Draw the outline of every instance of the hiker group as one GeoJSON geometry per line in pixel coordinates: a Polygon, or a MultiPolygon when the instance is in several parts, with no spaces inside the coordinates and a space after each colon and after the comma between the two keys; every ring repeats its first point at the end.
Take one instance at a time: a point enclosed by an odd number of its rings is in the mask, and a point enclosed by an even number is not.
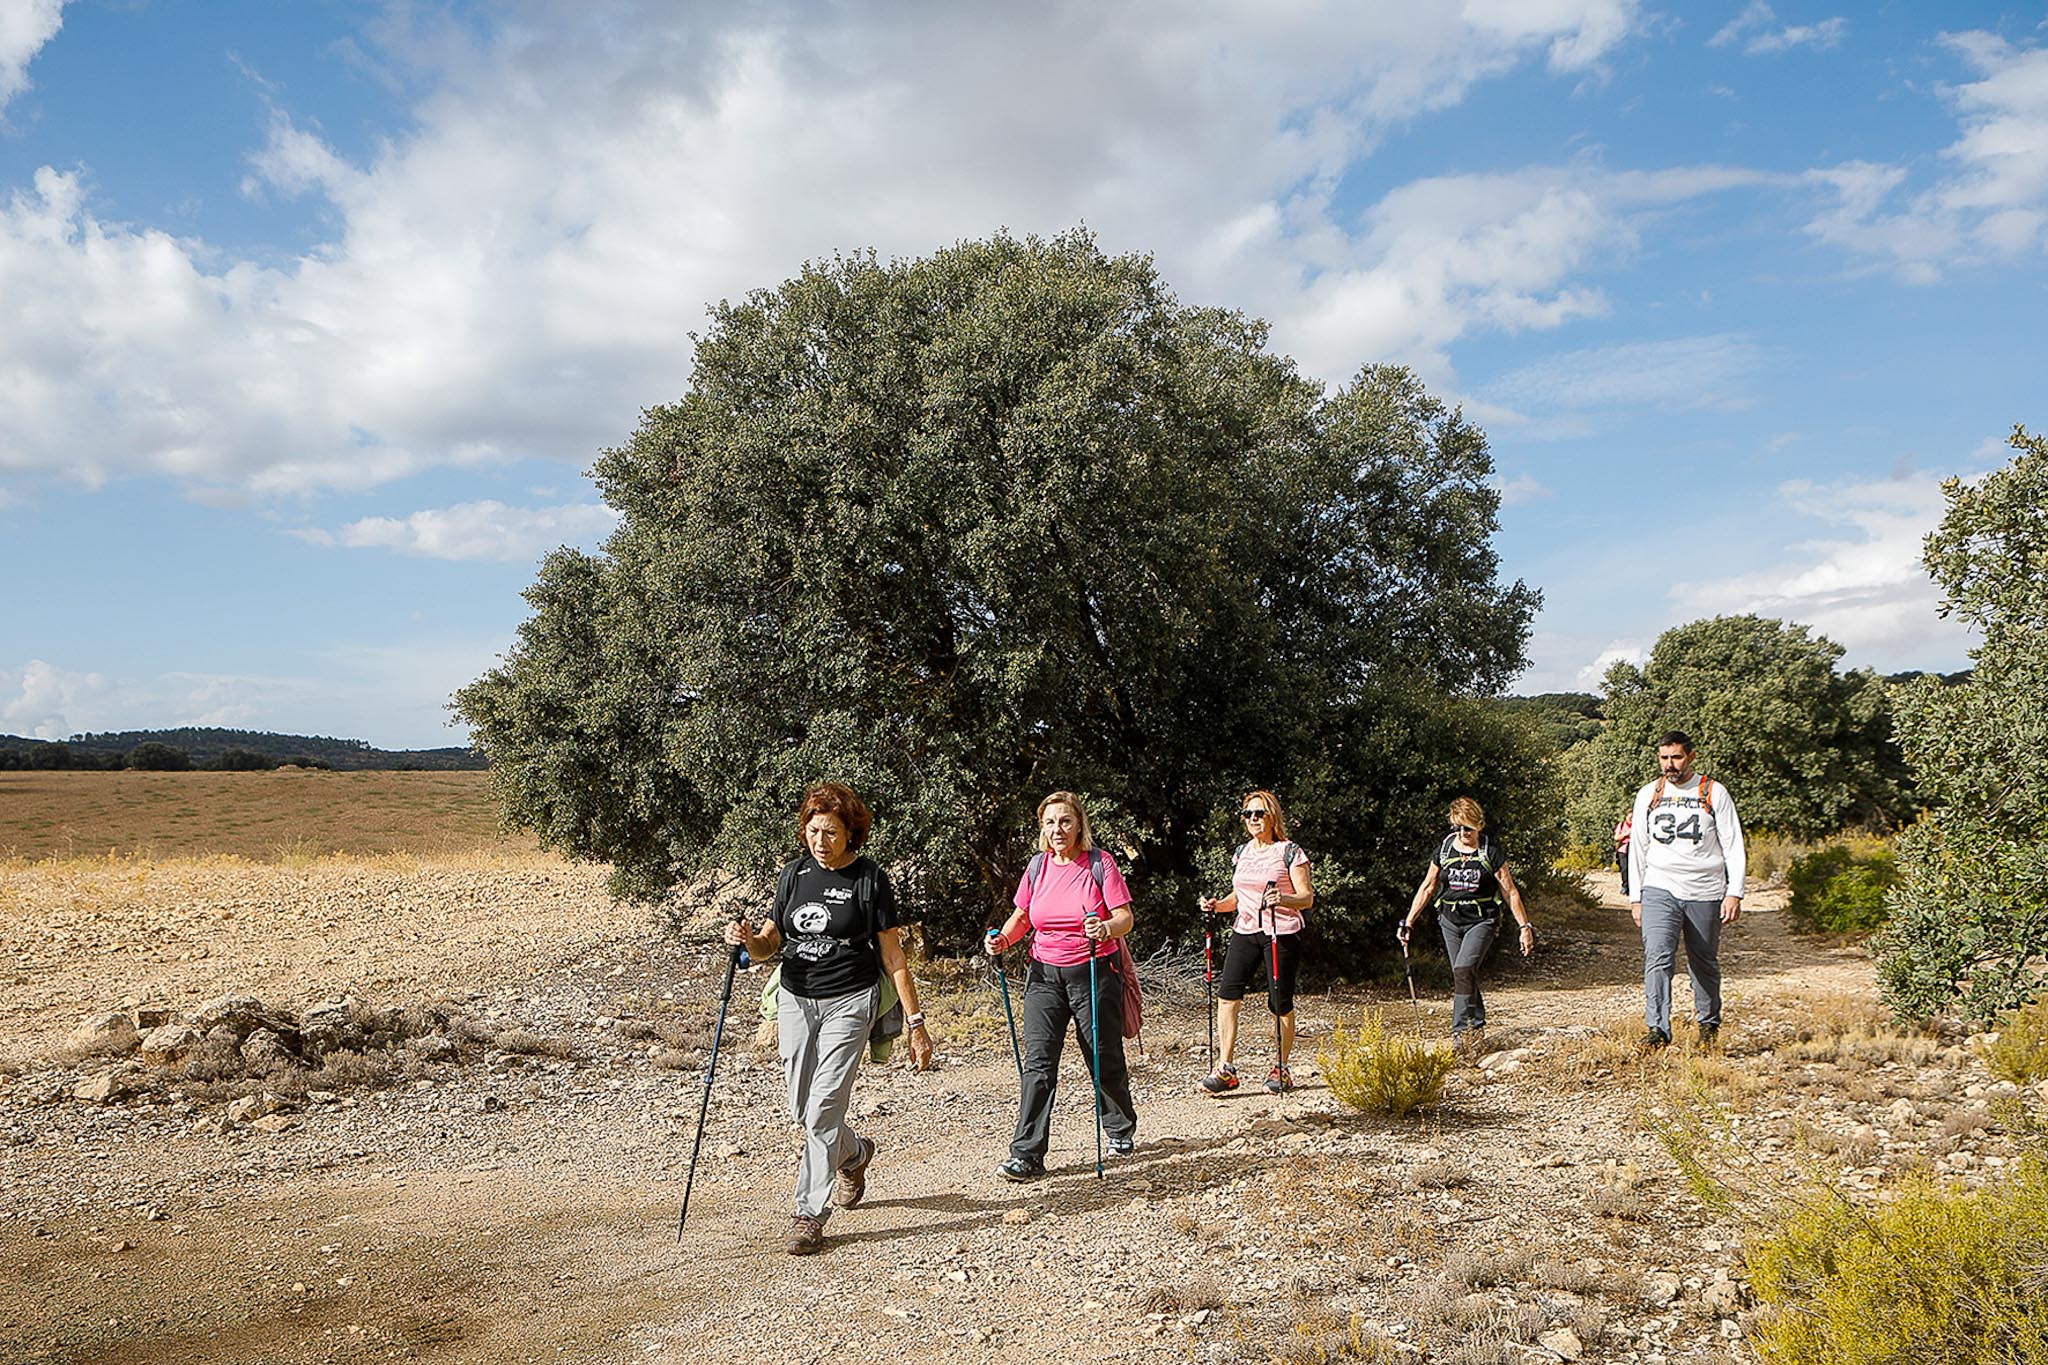
{"type": "MultiPolygon", "coordinates": [[[[862,1055],[879,1056],[904,1037],[917,1070],[929,1067],[933,1049],[901,937],[898,903],[888,873],[862,853],[873,817],[856,792],[827,781],[807,790],[796,817],[803,852],[781,871],[767,916],[756,931],[742,918],[724,929],[733,960],[783,958],[763,1005],[774,1017],[791,1115],[804,1132],[787,1251],[801,1256],[821,1249],[831,1211],[860,1204],[878,1145],[848,1122],[862,1055]]],[[[1029,942],[1019,1023],[999,960],[998,971],[1019,1079],[1018,1114],[998,1177],[1021,1182],[1045,1177],[1060,1058],[1071,1032],[1094,1085],[1097,1176],[1106,1159],[1135,1152],[1139,1127],[1123,1040],[1136,1035],[1142,1004],[1128,938],[1134,926],[1132,897],[1113,854],[1097,846],[1081,796],[1056,790],[1037,805],[1037,850],[1023,867],[1007,920],[986,932],[985,951],[995,959],[1029,942]]],[[[1645,1047],[1669,1045],[1675,953],[1684,944],[1701,1038],[1712,1041],[1721,1027],[1719,932],[1737,919],[1744,890],[1742,832],[1734,800],[1725,787],[1695,772],[1692,741],[1674,730],[1658,743],[1659,777],[1643,786],[1616,834],[1624,882],[1644,950],[1645,1047]]],[[[1257,789],[1240,806],[1246,837],[1235,853],[1229,894],[1203,897],[1205,980],[1210,991],[1210,1070],[1195,1083],[1207,1094],[1225,1097],[1243,1085],[1237,1062],[1244,994],[1263,975],[1275,1038],[1264,1090],[1281,1095],[1294,1087],[1295,994],[1304,930],[1315,903],[1311,856],[1291,839],[1278,795],[1257,789]],[[1227,915],[1230,931],[1217,978],[1214,926],[1227,915]]],[[[1395,933],[1406,960],[1413,929],[1433,902],[1453,978],[1452,1041],[1468,1059],[1483,1052],[1487,1013],[1480,978],[1505,908],[1516,922],[1519,953],[1533,955],[1536,935],[1508,858],[1477,801],[1461,796],[1448,807],[1449,824],[1395,933]]],[[[728,968],[718,1033],[733,981],[728,968]]]]}

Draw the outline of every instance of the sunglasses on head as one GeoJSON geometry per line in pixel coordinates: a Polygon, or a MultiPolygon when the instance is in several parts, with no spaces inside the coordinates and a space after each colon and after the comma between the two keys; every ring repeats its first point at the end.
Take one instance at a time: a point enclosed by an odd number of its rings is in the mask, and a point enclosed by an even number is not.
{"type": "Polygon", "coordinates": [[[1269,813],[1268,809],[1258,808],[1248,808],[1241,811],[1241,815],[1245,820],[1264,819],[1269,813]]]}

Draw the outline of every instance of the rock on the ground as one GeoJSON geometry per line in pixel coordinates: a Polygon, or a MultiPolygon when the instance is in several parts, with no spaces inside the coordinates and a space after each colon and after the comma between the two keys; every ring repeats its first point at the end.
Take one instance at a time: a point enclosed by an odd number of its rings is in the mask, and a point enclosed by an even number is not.
{"type": "Polygon", "coordinates": [[[1584,1353],[1584,1345],[1575,1330],[1569,1326],[1563,1326],[1541,1334],[1537,1343],[1564,1361],[1575,1362],[1581,1359],[1584,1353]]]}
{"type": "Polygon", "coordinates": [[[94,1014],[84,1017],[70,1035],[69,1041],[73,1046],[100,1052],[130,1052],[138,1045],[139,1037],[134,1022],[126,1013],[117,1011],[94,1014]]]}
{"type": "Polygon", "coordinates": [[[261,1075],[295,1063],[296,1058],[277,1033],[266,1027],[258,1027],[240,1044],[240,1054],[245,1065],[253,1073],[261,1075]]]}

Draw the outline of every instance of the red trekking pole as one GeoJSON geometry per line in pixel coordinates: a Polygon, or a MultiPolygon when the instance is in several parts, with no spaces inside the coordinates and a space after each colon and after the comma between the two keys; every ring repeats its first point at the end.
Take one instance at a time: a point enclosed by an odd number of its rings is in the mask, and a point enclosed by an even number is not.
{"type": "Polygon", "coordinates": [[[1276,1055],[1274,1082],[1279,1088],[1276,1093],[1284,1092],[1288,1082],[1284,1053],[1282,1016],[1279,1008],[1281,1001],[1280,961],[1277,920],[1278,907],[1274,904],[1277,885],[1273,880],[1266,884],[1261,907],[1269,913],[1271,963],[1269,984],[1271,995],[1270,1001],[1275,1019],[1276,1055]]]}

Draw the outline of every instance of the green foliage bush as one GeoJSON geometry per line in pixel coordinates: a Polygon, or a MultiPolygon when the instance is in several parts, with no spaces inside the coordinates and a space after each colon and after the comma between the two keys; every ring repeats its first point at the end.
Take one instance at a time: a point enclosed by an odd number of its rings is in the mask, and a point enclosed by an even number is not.
{"type": "Polygon", "coordinates": [[[1614,868],[1614,851],[1611,845],[1604,846],[1596,843],[1580,843],[1566,846],[1557,856],[1553,864],[1558,870],[1573,873],[1581,873],[1614,868]]]}
{"type": "Polygon", "coordinates": [[[1954,1010],[1979,1023],[2027,1003],[2048,984],[2048,740],[2048,521],[2048,441],[2016,428],[2013,461],[1971,485],[1952,478],[1942,486],[1949,510],[1926,545],[1925,563],[1944,594],[1943,609],[1982,633],[1971,678],[1957,685],[1926,676],[1898,690],[1898,732],[1930,811],[1900,837],[1900,879],[1891,899],[1890,921],[1875,942],[1886,1001],[1900,1017],[1925,1019],[1954,1010]]]}
{"type": "Polygon", "coordinates": [[[2048,993],[1999,1018],[1997,1038],[1984,1048],[1984,1058],[1988,1069],[1999,1078],[2024,1087],[2048,1078],[2048,993]]]}
{"type": "Polygon", "coordinates": [[[1797,927],[1808,932],[1864,936],[1882,927],[1887,915],[1887,896],[1898,879],[1896,856],[1888,842],[1869,837],[1835,842],[1792,860],[1785,878],[1790,893],[1787,909],[1797,927]]]}
{"type": "Polygon", "coordinates": [[[192,767],[190,756],[184,749],[156,741],[145,741],[134,746],[127,755],[127,763],[130,768],[147,771],[186,771],[192,767]]]}
{"type": "Polygon", "coordinates": [[[1349,1033],[1340,1025],[1334,1029],[1327,1047],[1318,1051],[1317,1061],[1329,1089],[1341,1102],[1363,1111],[1400,1117],[1440,1099],[1445,1082],[1457,1064],[1452,1047],[1444,1041],[1432,1043],[1389,1031],[1384,1015],[1370,1008],[1362,1010],[1358,1027],[1349,1033]]]}
{"type": "Polygon", "coordinates": [[[1895,1201],[1866,1211],[1835,1197],[1794,1212],[1763,1236],[1751,1239],[1746,1259],[1754,1290],[1765,1307],[1755,1341],[1760,1355],[1773,1365],[1984,1365],[2048,1361],[2048,1297],[2042,1278],[2048,1271],[2048,1164],[2031,1157],[2021,1162],[2004,1184],[1971,1191],[1916,1178],[1898,1189],[1895,1201]]]}

